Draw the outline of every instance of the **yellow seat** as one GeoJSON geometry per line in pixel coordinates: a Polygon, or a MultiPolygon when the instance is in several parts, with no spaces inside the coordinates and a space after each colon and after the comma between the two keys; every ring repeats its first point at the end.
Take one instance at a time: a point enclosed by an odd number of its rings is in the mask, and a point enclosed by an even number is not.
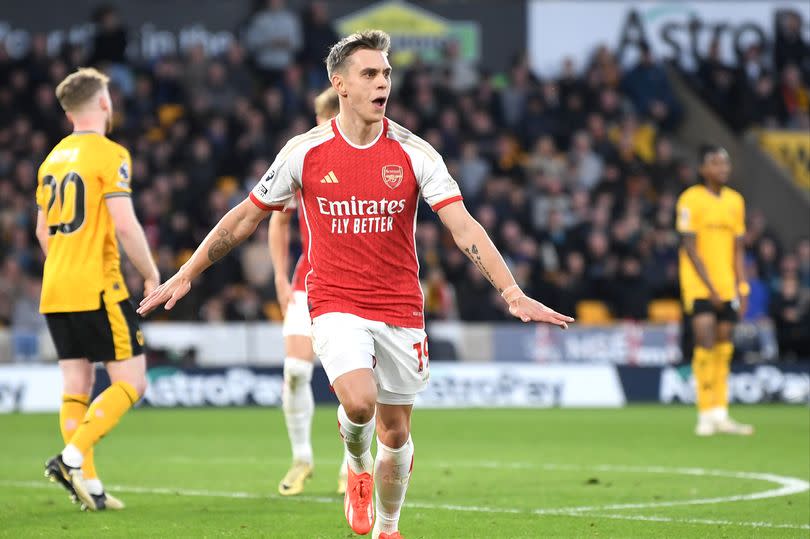
{"type": "Polygon", "coordinates": [[[681,303],[677,300],[673,299],[659,299],[651,302],[648,306],[648,318],[650,322],[657,323],[668,323],[679,322],[682,320],[683,314],[681,303]]]}
{"type": "Polygon", "coordinates": [[[266,301],[263,306],[263,312],[265,316],[268,320],[280,322],[283,321],[283,315],[279,304],[275,301],[266,301]]]}
{"type": "Polygon", "coordinates": [[[166,104],[159,107],[157,115],[160,126],[166,128],[172,125],[180,118],[184,115],[184,108],[182,105],[174,104],[166,104]]]}
{"type": "Polygon", "coordinates": [[[216,186],[218,190],[229,196],[233,195],[239,188],[239,184],[237,178],[233,176],[220,176],[217,180],[216,186]]]}
{"type": "Polygon", "coordinates": [[[583,325],[602,325],[611,323],[613,318],[608,307],[604,302],[595,300],[584,300],[577,303],[576,308],[576,319],[578,324],[583,325]]]}

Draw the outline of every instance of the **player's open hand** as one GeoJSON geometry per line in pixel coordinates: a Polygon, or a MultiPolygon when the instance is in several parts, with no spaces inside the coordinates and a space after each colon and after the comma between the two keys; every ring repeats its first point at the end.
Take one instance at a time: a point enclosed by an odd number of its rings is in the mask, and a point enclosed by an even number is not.
{"type": "Polygon", "coordinates": [[[137,313],[143,316],[147,315],[159,306],[165,303],[165,310],[171,310],[176,303],[189,292],[191,285],[190,280],[181,273],[177,273],[172,277],[161,285],[156,288],[147,296],[141,301],[137,313]]]}
{"type": "Polygon", "coordinates": [[[515,317],[520,319],[524,322],[537,322],[550,324],[558,326],[566,330],[569,322],[574,322],[574,318],[559,313],[537,301],[527,296],[523,295],[509,302],[509,312],[515,317]]]}

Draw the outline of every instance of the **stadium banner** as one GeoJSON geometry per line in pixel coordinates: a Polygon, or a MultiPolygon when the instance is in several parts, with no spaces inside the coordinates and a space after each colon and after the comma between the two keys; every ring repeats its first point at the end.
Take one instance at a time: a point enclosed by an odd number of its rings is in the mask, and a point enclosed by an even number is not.
{"type": "Polygon", "coordinates": [[[572,326],[566,331],[544,325],[530,325],[508,324],[496,325],[493,331],[495,361],[514,362],[604,364],[627,365],[660,366],[678,363],[682,357],[680,345],[680,328],[678,324],[651,324],[623,323],[604,327],[584,326],[572,326]]]}
{"type": "Polygon", "coordinates": [[[517,407],[545,408],[552,407],[622,407],[625,403],[625,399],[615,366],[599,365],[542,365],[518,363],[496,363],[477,365],[433,362],[430,367],[430,382],[425,390],[417,396],[415,405],[422,408],[517,407]]]}
{"type": "Polygon", "coordinates": [[[22,412],[26,413],[58,411],[61,405],[62,385],[62,379],[60,370],[56,364],[47,365],[6,365],[0,366],[0,413],[22,412]]]}
{"type": "MultiPolygon", "coordinates": [[[[624,323],[600,327],[575,325],[565,332],[547,326],[512,323],[469,323],[457,321],[435,321],[428,324],[431,359],[435,361],[459,361],[467,363],[511,362],[601,364],[660,366],[675,364],[681,361],[681,329],[678,324],[662,325],[639,323],[624,323]]],[[[281,323],[193,323],[179,322],[175,323],[144,323],[143,328],[150,360],[190,367],[222,367],[248,365],[255,367],[279,367],[283,365],[284,349],[281,323]]],[[[749,362],[775,361],[779,355],[773,323],[765,322],[737,324],[734,334],[734,343],[740,357],[749,362]]],[[[15,361],[11,330],[0,327],[0,363],[15,361]]],[[[38,348],[33,357],[45,361],[56,360],[56,352],[46,329],[40,335],[38,348]]]]}
{"type": "Polygon", "coordinates": [[[807,41],[810,37],[810,28],[806,23],[810,18],[810,3],[796,0],[777,0],[770,2],[735,2],[732,7],[726,1],[601,1],[571,2],[560,0],[532,0],[528,7],[528,49],[532,68],[541,75],[552,76],[559,73],[563,58],[572,58],[578,70],[585,68],[596,48],[602,45],[619,52],[621,62],[631,66],[638,56],[638,44],[643,41],[648,42],[655,58],[676,60],[687,69],[695,68],[695,58],[705,58],[713,40],[718,39],[723,62],[733,66],[738,64],[740,52],[752,44],[758,44],[766,51],[773,41],[780,14],[786,11],[798,12],[805,23],[803,30],[807,41]]]}
{"type": "MultiPolygon", "coordinates": [[[[745,404],[755,404],[771,402],[799,404],[810,404],[810,363],[795,363],[797,364],[779,363],[756,365],[733,365],[729,383],[730,400],[734,403],[745,404]]],[[[658,402],[666,404],[693,404],[695,400],[695,387],[691,367],[686,365],[675,367],[617,367],[624,394],[628,402],[658,402]]]]}

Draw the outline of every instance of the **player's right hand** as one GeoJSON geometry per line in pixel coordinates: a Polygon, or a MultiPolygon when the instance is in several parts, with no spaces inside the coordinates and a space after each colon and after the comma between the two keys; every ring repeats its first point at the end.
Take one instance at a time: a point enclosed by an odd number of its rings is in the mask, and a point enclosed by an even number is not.
{"type": "Polygon", "coordinates": [[[723,306],[723,302],[722,300],[716,292],[711,292],[710,295],[710,301],[715,310],[720,310],[723,306]]]}
{"type": "Polygon", "coordinates": [[[282,313],[285,317],[287,309],[292,296],[292,291],[290,281],[284,278],[277,278],[275,283],[277,298],[282,313]]]}
{"type": "Polygon", "coordinates": [[[156,288],[147,296],[141,301],[137,313],[143,316],[147,315],[159,306],[165,303],[165,310],[171,310],[176,303],[189,292],[191,285],[190,280],[182,273],[177,273],[172,277],[161,285],[156,288]]]}

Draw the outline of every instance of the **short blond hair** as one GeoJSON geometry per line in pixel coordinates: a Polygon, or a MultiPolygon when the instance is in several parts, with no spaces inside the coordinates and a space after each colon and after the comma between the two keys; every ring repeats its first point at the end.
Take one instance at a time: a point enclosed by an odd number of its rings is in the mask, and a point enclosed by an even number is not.
{"type": "Polygon", "coordinates": [[[343,38],[332,46],[326,59],[327,72],[330,79],[335,72],[341,70],[345,65],[349,57],[355,52],[363,49],[379,51],[386,55],[389,53],[391,38],[386,32],[379,30],[365,30],[351,34],[343,38]]]}
{"type": "Polygon", "coordinates": [[[96,69],[91,67],[87,68],[80,68],[66,77],[57,87],[55,93],[58,100],[63,109],[67,112],[72,112],[80,109],[84,106],[100,91],[107,87],[110,78],[96,69]]]}
{"type": "Polygon", "coordinates": [[[336,116],[339,112],[339,97],[337,92],[331,86],[320,93],[314,100],[314,107],[316,115],[317,116],[324,119],[330,119],[336,116]]]}

